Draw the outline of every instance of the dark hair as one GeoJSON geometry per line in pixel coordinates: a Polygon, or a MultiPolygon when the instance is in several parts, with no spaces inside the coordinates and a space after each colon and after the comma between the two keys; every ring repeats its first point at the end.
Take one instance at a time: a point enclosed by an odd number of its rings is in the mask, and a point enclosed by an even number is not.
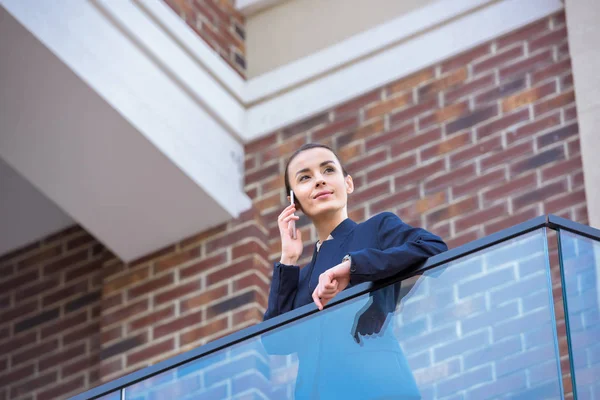
{"type": "MultiPolygon", "coordinates": [[[[323,148],[332,152],[340,164],[344,177],[346,177],[349,175],[342,164],[340,158],[333,149],[328,146],[322,144],[314,143],[308,143],[303,145],[290,156],[286,163],[284,175],[284,179],[286,191],[287,195],[289,195],[291,188],[289,177],[288,175],[289,165],[294,158],[299,154],[304,151],[316,148],[323,148]]],[[[300,204],[295,197],[295,202],[299,210],[300,208],[300,204]]]]}

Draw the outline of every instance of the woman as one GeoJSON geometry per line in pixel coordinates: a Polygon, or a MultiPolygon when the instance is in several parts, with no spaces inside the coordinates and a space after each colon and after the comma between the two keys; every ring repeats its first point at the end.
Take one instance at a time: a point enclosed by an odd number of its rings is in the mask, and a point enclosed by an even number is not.
{"type": "MultiPolygon", "coordinates": [[[[417,266],[429,257],[447,250],[445,243],[438,237],[420,228],[411,227],[389,212],[379,214],[359,224],[348,218],[347,205],[348,195],[354,191],[353,179],[342,166],[338,157],[328,146],[308,143],[295,152],[287,162],[284,179],[287,192],[294,191],[295,203],[285,208],[278,218],[282,247],[281,260],[275,264],[267,308],[264,319],[269,319],[312,302],[321,310],[341,291],[359,283],[387,278],[417,266]],[[296,266],[303,249],[301,231],[295,228],[295,236],[289,225],[300,218],[294,214],[298,210],[302,211],[314,224],[319,240],[315,245],[311,262],[306,267],[296,266]]],[[[300,364],[296,386],[296,398],[340,398],[340,390],[359,398],[420,398],[414,380],[393,333],[393,326],[379,333],[397,306],[399,285],[393,285],[365,297],[366,303],[358,301],[332,310],[328,318],[312,318],[273,335],[264,343],[268,351],[281,353],[282,348],[297,352],[300,364]],[[376,370],[365,382],[365,375],[355,370],[361,365],[377,365],[376,370]],[[386,386],[377,380],[392,373],[397,384],[386,386]],[[345,354],[346,363],[326,356],[324,349],[330,354],[345,354]],[[376,334],[377,338],[366,337],[361,343],[359,335],[376,334]],[[324,370],[330,379],[323,380],[320,376],[324,370]]]]}

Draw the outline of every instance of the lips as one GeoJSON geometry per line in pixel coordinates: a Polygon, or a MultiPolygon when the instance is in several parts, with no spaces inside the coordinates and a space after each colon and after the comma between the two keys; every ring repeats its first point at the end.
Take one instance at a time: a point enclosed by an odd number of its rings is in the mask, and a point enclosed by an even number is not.
{"type": "Polygon", "coordinates": [[[318,199],[320,197],[325,195],[329,195],[333,193],[334,192],[328,191],[323,191],[318,193],[317,193],[314,198],[314,199],[318,199]]]}

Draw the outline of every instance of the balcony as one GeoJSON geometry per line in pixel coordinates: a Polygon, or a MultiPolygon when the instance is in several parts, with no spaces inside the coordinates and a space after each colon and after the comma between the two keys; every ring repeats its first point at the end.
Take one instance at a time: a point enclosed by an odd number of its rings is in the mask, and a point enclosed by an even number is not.
{"type": "Polygon", "coordinates": [[[409,275],[374,284],[366,283],[348,290],[321,313],[311,304],[100,386],[74,397],[78,399],[130,400],[153,399],[479,399],[495,398],[527,399],[571,397],[585,399],[600,398],[600,301],[600,231],[554,216],[542,216],[431,258],[409,275]]]}

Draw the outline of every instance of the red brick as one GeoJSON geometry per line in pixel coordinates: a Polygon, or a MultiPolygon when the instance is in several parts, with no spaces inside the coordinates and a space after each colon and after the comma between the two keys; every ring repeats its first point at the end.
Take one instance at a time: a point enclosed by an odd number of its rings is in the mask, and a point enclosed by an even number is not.
{"type": "Polygon", "coordinates": [[[370,171],[367,174],[367,182],[373,182],[384,177],[389,177],[400,174],[402,171],[407,170],[416,165],[417,163],[415,154],[407,154],[399,159],[395,159],[387,164],[370,171]]]}
{"type": "Polygon", "coordinates": [[[222,331],[226,330],[228,326],[227,317],[216,319],[204,325],[191,330],[184,333],[180,334],[180,341],[181,345],[187,345],[194,342],[198,341],[222,331]]]}
{"type": "Polygon", "coordinates": [[[122,327],[123,326],[119,325],[109,329],[103,330],[101,333],[101,343],[105,344],[114,340],[119,339],[122,337],[122,327]]]}
{"type": "Polygon", "coordinates": [[[359,191],[355,191],[348,200],[353,204],[358,205],[386,194],[390,194],[390,181],[388,180],[380,183],[361,187],[359,191]]]}
{"type": "Polygon", "coordinates": [[[413,187],[408,189],[396,192],[378,201],[371,204],[370,206],[371,214],[374,214],[385,211],[390,211],[396,207],[408,201],[413,201],[419,198],[419,191],[418,187],[413,187]]]}
{"type": "Polygon", "coordinates": [[[529,109],[521,109],[523,110],[516,111],[510,114],[505,115],[495,120],[482,125],[477,128],[477,139],[480,140],[484,138],[519,124],[522,122],[529,120],[529,109]]]}
{"type": "Polygon", "coordinates": [[[11,398],[19,397],[32,392],[38,389],[42,388],[51,384],[57,382],[57,371],[52,371],[43,375],[39,375],[27,381],[25,381],[18,385],[12,386],[11,391],[11,398]]]}
{"type": "Polygon", "coordinates": [[[36,343],[37,332],[31,331],[30,332],[13,337],[8,341],[0,343],[0,354],[6,355],[12,352],[16,349],[19,349],[36,343]]]}
{"type": "Polygon", "coordinates": [[[512,176],[518,175],[522,173],[527,172],[532,169],[538,168],[542,166],[553,162],[562,160],[565,158],[564,149],[561,147],[555,147],[515,163],[511,165],[510,171],[512,176]]]}
{"type": "Polygon", "coordinates": [[[501,51],[493,55],[478,62],[473,64],[473,74],[479,74],[494,68],[500,67],[509,62],[524,56],[524,48],[523,44],[518,46],[509,48],[501,51]]]}
{"type": "Polygon", "coordinates": [[[565,108],[564,109],[564,116],[565,122],[567,122],[578,119],[577,118],[577,110],[575,106],[573,104],[573,106],[565,108]]]}
{"type": "Polygon", "coordinates": [[[394,128],[389,132],[366,138],[365,143],[365,147],[367,152],[371,151],[382,146],[386,146],[404,138],[412,137],[415,132],[415,124],[411,122],[411,123],[400,126],[394,128]]]}
{"type": "Polygon", "coordinates": [[[436,127],[429,130],[420,133],[415,135],[393,143],[391,149],[391,153],[392,157],[396,157],[402,154],[413,151],[421,147],[429,144],[434,143],[442,139],[442,131],[440,127],[436,127]]]}
{"type": "Polygon", "coordinates": [[[527,142],[508,147],[502,151],[485,157],[481,159],[480,164],[483,171],[489,170],[490,168],[495,167],[499,165],[507,165],[515,158],[525,155],[533,154],[533,145],[531,141],[527,141],[527,142]]]}
{"type": "Polygon", "coordinates": [[[81,281],[66,287],[62,288],[43,297],[43,308],[53,304],[64,300],[76,295],[88,292],[88,281],[81,281]]]}
{"type": "Polygon", "coordinates": [[[346,117],[350,114],[356,115],[357,111],[373,103],[377,102],[381,100],[381,88],[373,91],[369,92],[341,105],[334,109],[334,120],[338,120],[346,117]]]}
{"type": "Polygon", "coordinates": [[[395,178],[395,184],[396,190],[407,185],[419,184],[420,183],[430,176],[441,171],[445,171],[445,164],[443,160],[438,160],[431,163],[421,166],[406,173],[402,174],[395,178]]]}
{"type": "Polygon", "coordinates": [[[144,312],[148,309],[148,299],[143,299],[136,302],[121,308],[109,313],[104,313],[102,316],[102,326],[107,327],[114,323],[120,322],[126,319],[131,318],[144,312]]]}
{"type": "Polygon", "coordinates": [[[425,101],[409,107],[401,111],[395,113],[390,116],[390,125],[394,126],[399,124],[403,124],[408,121],[412,120],[420,115],[436,109],[438,104],[438,99],[431,99],[425,101]]]}
{"type": "Polygon", "coordinates": [[[248,308],[250,309],[238,311],[233,314],[232,319],[232,325],[235,327],[242,324],[248,324],[253,325],[259,323],[263,321],[263,315],[260,311],[255,308],[248,308]]]}
{"type": "Polygon", "coordinates": [[[475,96],[475,103],[476,107],[481,107],[486,105],[495,104],[498,100],[506,97],[513,93],[515,93],[526,88],[527,83],[525,78],[521,77],[500,84],[475,96]]]}
{"type": "Polygon", "coordinates": [[[468,76],[468,71],[466,67],[463,67],[447,73],[441,77],[426,85],[425,85],[418,90],[419,101],[435,96],[437,92],[441,91],[458,86],[464,82],[465,82],[468,76]]]}
{"type": "Polygon", "coordinates": [[[103,290],[104,294],[110,294],[124,288],[146,280],[149,275],[149,267],[144,267],[116,278],[105,283],[103,290]]]}
{"type": "Polygon", "coordinates": [[[36,359],[42,354],[53,352],[55,350],[59,348],[58,339],[53,339],[29,348],[25,350],[15,353],[11,355],[11,364],[13,368],[17,365],[28,361],[36,359]]]}
{"type": "Polygon", "coordinates": [[[531,56],[524,60],[500,69],[500,79],[503,81],[517,76],[521,76],[527,73],[531,73],[544,67],[552,63],[553,61],[552,50],[547,50],[532,56],[531,56]]]}
{"type": "Polygon", "coordinates": [[[505,217],[508,213],[508,205],[506,201],[465,216],[460,217],[454,221],[454,224],[456,232],[461,232],[466,231],[473,227],[477,226],[484,221],[491,221],[498,218],[505,217]]]}
{"type": "Polygon", "coordinates": [[[166,258],[160,260],[156,262],[153,270],[154,274],[158,274],[178,266],[182,264],[190,261],[200,256],[200,248],[196,247],[188,250],[178,252],[166,258]]]}
{"type": "Polygon", "coordinates": [[[50,278],[52,279],[47,278],[21,289],[18,289],[15,294],[15,300],[17,304],[18,304],[24,300],[32,297],[36,297],[40,294],[52,288],[55,288],[59,286],[59,281],[58,277],[50,278]]]}
{"type": "Polygon", "coordinates": [[[435,72],[433,68],[429,68],[420,71],[409,76],[401,79],[391,84],[388,90],[388,93],[393,93],[402,92],[407,90],[411,90],[415,87],[427,82],[435,77],[435,72]]]}
{"type": "Polygon", "coordinates": [[[541,170],[542,181],[548,181],[571,173],[582,169],[582,163],[581,159],[578,155],[577,157],[570,159],[566,160],[541,170]]]}
{"type": "Polygon", "coordinates": [[[245,174],[245,185],[250,185],[254,183],[257,183],[266,178],[271,176],[280,174],[281,172],[279,169],[279,163],[275,163],[271,165],[261,168],[254,172],[245,174]]]}
{"type": "Polygon", "coordinates": [[[491,48],[489,43],[486,43],[452,58],[449,60],[445,61],[441,64],[442,72],[446,72],[454,69],[462,67],[470,63],[475,60],[490,54],[490,50],[491,48]]]}
{"type": "Polygon", "coordinates": [[[80,344],[66,349],[62,349],[61,351],[54,353],[50,356],[42,358],[43,356],[42,354],[38,361],[38,369],[40,372],[46,369],[54,367],[58,365],[62,365],[70,360],[82,355],[86,353],[86,346],[84,342],[80,344]]]}
{"type": "Polygon", "coordinates": [[[445,154],[470,145],[472,141],[470,132],[461,132],[463,133],[456,134],[436,144],[421,149],[421,159],[426,160],[434,157],[438,157],[445,154]]]}
{"type": "Polygon", "coordinates": [[[495,78],[493,73],[491,73],[481,77],[468,82],[454,89],[446,91],[444,94],[444,100],[446,104],[451,104],[463,98],[463,97],[472,95],[484,89],[489,88],[495,85],[495,78]]]}
{"type": "Polygon", "coordinates": [[[462,117],[454,121],[447,124],[446,129],[446,134],[449,135],[456,132],[470,128],[478,124],[494,117],[498,114],[498,109],[496,105],[494,105],[487,107],[478,109],[469,114],[462,117]]]}
{"type": "Polygon", "coordinates": [[[197,295],[180,301],[181,312],[185,312],[201,307],[221,298],[225,297],[228,293],[228,289],[227,284],[222,285],[208,289],[197,295]]]}
{"type": "Polygon", "coordinates": [[[255,287],[264,293],[268,293],[270,285],[266,282],[256,273],[252,273],[241,278],[237,279],[233,282],[233,292],[238,292],[251,287],[255,287]]]}
{"type": "Polygon", "coordinates": [[[130,322],[128,332],[134,331],[138,329],[145,328],[149,326],[153,326],[162,321],[172,318],[175,314],[175,305],[170,306],[136,319],[130,322]]]}
{"type": "Polygon", "coordinates": [[[428,225],[432,225],[438,222],[450,219],[457,216],[462,215],[468,212],[478,209],[477,199],[474,197],[470,197],[460,201],[456,202],[445,207],[425,214],[425,217],[428,225]]]}
{"type": "Polygon", "coordinates": [[[58,398],[66,395],[70,393],[72,394],[76,394],[86,389],[85,380],[85,376],[79,376],[65,382],[61,382],[59,385],[55,386],[51,389],[45,390],[37,394],[37,400],[49,400],[58,398]]]}
{"type": "Polygon", "coordinates": [[[128,299],[131,300],[146,294],[159,290],[164,287],[171,285],[174,281],[174,273],[169,273],[169,274],[150,280],[146,282],[141,285],[135,287],[128,290],[128,299]]]}
{"type": "Polygon", "coordinates": [[[83,249],[66,256],[64,256],[59,259],[44,266],[44,277],[55,273],[86,260],[89,258],[89,249],[83,249]]]}
{"type": "Polygon", "coordinates": [[[500,183],[505,182],[505,170],[495,170],[467,181],[463,183],[455,184],[452,188],[453,197],[458,198],[468,194],[473,194],[485,189],[496,186],[500,183]]]}
{"type": "Polygon", "coordinates": [[[551,64],[544,68],[542,68],[532,74],[532,78],[531,81],[533,85],[548,79],[554,79],[558,76],[565,74],[571,71],[571,63],[570,59],[565,59],[552,64],[551,64]]]}
{"type": "Polygon", "coordinates": [[[343,119],[339,117],[331,123],[319,129],[312,132],[311,137],[313,142],[319,142],[332,136],[336,134],[346,132],[352,129],[357,127],[359,123],[357,115],[352,115],[343,119]]]}
{"type": "Polygon", "coordinates": [[[210,286],[210,285],[217,284],[224,281],[229,279],[238,274],[249,270],[256,269],[261,270],[261,266],[264,262],[256,256],[254,256],[251,258],[241,259],[240,261],[236,262],[225,268],[220,269],[213,272],[209,274],[206,278],[206,284],[210,286]]]}
{"type": "Polygon", "coordinates": [[[546,129],[560,124],[560,117],[559,113],[555,113],[522,126],[515,130],[511,130],[506,133],[507,142],[509,145],[519,140],[530,137],[537,133],[546,129]]]}
{"type": "Polygon", "coordinates": [[[503,218],[495,222],[484,222],[484,226],[485,234],[488,235],[513,226],[526,221],[534,218],[538,216],[537,209],[536,207],[529,207],[529,208],[522,210],[517,213],[503,218]]]}
{"type": "Polygon", "coordinates": [[[406,93],[404,94],[396,95],[373,105],[365,110],[365,120],[369,120],[373,118],[378,117],[391,112],[394,110],[400,109],[408,105],[412,104],[412,93],[406,93]]]}
{"type": "Polygon", "coordinates": [[[537,144],[538,150],[546,146],[549,146],[559,142],[566,142],[569,138],[577,136],[579,132],[578,123],[572,123],[572,124],[555,129],[549,132],[537,137],[537,144]]]}
{"type": "Polygon", "coordinates": [[[497,187],[491,188],[483,193],[483,198],[485,202],[493,202],[497,200],[503,199],[510,195],[531,190],[531,188],[536,188],[536,177],[535,173],[530,173],[530,174],[511,180],[507,183],[497,187]]]}
{"type": "Polygon", "coordinates": [[[35,374],[35,364],[33,363],[31,364],[16,368],[13,367],[7,374],[0,375],[0,387],[7,387],[35,374]]]}
{"type": "Polygon", "coordinates": [[[454,236],[450,239],[445,241],[449,249],[453,249],[476,240],[481,237],[480,230],[476,229],[468,232],[463,233],[459,235],[454,236]]]}
{"type": "Polygon", "coordinates": [[[558,197],[551,200],[546,201],[544,205],[544,213],[549,214],[556,214],[559,212],[576,205],[585,204],[586,202],[586,198],[584,188],[571,192],[565,193],[558,197]]]}
{"type": "Polygon", "coordinates": [[[85,325],[76,330],[75,330],[68,334],[64,335],[62,341],[65,346],[81,340],[87,340],[93,338],[99,334],[100,330],[100,326],[99,322],[94,322],[87,325],[85,325]]]}
{"type": "Polygon", "coordinates": [[[244,163],[244,170],[247,171],[254,169],[257,165],[257,158],[256,156],[246,155],[246,157],[244,163]]]}
{"type": "Polygon", "coordinates": [[[175,348],[174,339],[172,338],[154,344],[148,347],[138,351],[132,353],[127,356],[127,367],[137,364],[144,361],[164,354],[174,350],[175,348]]]}
{"type": "Polygon", "coordinates": [[[245,154],[253,154],[266,148],[276,143],[277,143],[277,136],[274,134],[272,134],[246,144],[244,147],[245,154]]]}
{"type": "Polygon", "coordinates": [[[543,35],[529,41],[529,50],[532,54],[537,51],[551,46],[555,46],[561,44],[567,40],[567,30],[564,26],[556,30],[548,32],[543,35]]]}
{"type": "Polygon", "coordinates": [[[502,141],[500,136],[496,136],[483,141],[479,141],[463,150],[450,155],[450,168],[456,168],[462,164],[473,160],[482,155],[493,153],[502,148],[502,141]]]}
{"type": "Polygon", "coordinates": [[[39,272],[36,270],[32,270],[0,283],[0,293],[6,293],[10,291],[14,290],[29,283],[35,282],[39,277],[39,272]]]}
{"type": "Polygon", "coordinates": [[[172,289],[161,292],[154,295],[154,305],[157,306],[177,299],[185,296],[191,293],[193,293],[201,289],[201,280],[194,280],[184,284],[179,284],[172,289]]]}
{"type": "Polygon", "coordinates": [[[228,231],[226,235],[207,241],[205,247],[207,253],[209,254],[217,251],[221,251],[224,247],[232,245],[240,241],[253,237],[261,239],[266,235],[256,224],[251,224],[228,231]]]}
{"type": "Polygon", "coordinates": [[[347,171],[351,174],[355,172],[359,173],[373,166],[383,163],[387,162],[388,157],[387,153],[387,149],[383,148],[375,151],[371,154],[356,158],[355,161],[347,163],[345,166],[346,171],[347,171]]]}
{"type": "MultiPolygon", "coordinates": [[[[190,266],[182,269],[179,272],[181,278],[185,279],[203,272],[213,267],[223,264],[227,262],[227,252],[222,252],[213,255],[209,257],[202,259],[201,261],[190,266]]],[[[234,258],[238,258],[235,255],[234,258]]]]}
{"type": "Polygon", "coordinates": [[[534,109],[536,117],[545,113],[565,106],[570,105],[575,102],[574,92],[571,89],[569,92],[563,93],[539,103],[535,105],[534,109]]]}
{"type": "Polygon", "coordinates": [[[282,135],[285,141],[286,140],[293,136],[300,134],[304,135],[307,132],[321,125],[329,123],[329,112],[325,112],[317,115],[312,116],[298,123],[292,125],[283,129],[282,130],[282,135]]]}
{"type": "Polygon", "coordinates": [[[468,114],[469,110],[469,106],[468,102],[463,102],[459,103],[453,104],[438,110],[428,115],[424,116],[419,119],[419,129],[421,130],[434,125],[449,121],[468,114]]]}
{"type": "Polygon", "coordinates": [[[556,93],[557,89],[556,82],[552,81],[542,85],[508,97],[502,102],[503,112],[506,113],[521,107],[535,102],[543,98],[556,93]]]}
{"type": "Polygon", "coordinates": [[[458,182],[462,182],[465,180],[472,179],[476,177],[476,172],[474,164],[467,164],[450,172],[437,176],[425,182],[425,188],[426,192],[430,193],[445,188],[449,187],[458,182]]]}
{"type": "MultiPolygon", "coordinates": [[[[17,263],[18,269],[24,269],[43,262],[53,259],[58,256],[62,254],[62,244],[58,244],[51,247],[41,249],[30,256],[17,263]]],[[[35,248],[39,248],[39,244],[36,244],[31,247],[26,247],[27,251],[30,251],[35,248]]]]}
{"type": "Polygon", "coordinates": [[[102,269],[102,261],[97,260],[69,270],[65,274],[65,282],[67,283],[72,280],[88,275],[90,275],[102,269]]]}
{"type": "Polygon", "coordinates": [[[513,207],[516,210],[524,208],[534,203],[547,201],[551,197],[558,194],[563,193],[567,190],[567,185],[566,180],[563,180],[543,186],[540,188],[532,190],[531,189],[526,193],[516,197],[512,199],[513,207]]]}
{"type": "Polygon", "coordinates": [[[102,301],[102,307],[105,312],[111,308],[121,305],[123,302],[123,295],[125,295],[121,292],[119,292],[105,297],[102,301]]]}
{"type": "Polygon", "coordinates": [[[202,322],[202,311],[198,311],[193,313],[182,316],[166,323],[154,326],[153,331],[153,336],[155,339],[167,335],[174,333],[193,326],[202,322]]]}
{"type": "Polygon", "coordinates": [[[14,319],[19,318],[38,310],[38,300],[32,300],[29,302],[24,304],[20,304],[0,314],[0,321],[6,322],[14,319]]]}
{"type": "Polygon", "coordinates": [[[87,314],[87,310],[83,310],[83,311],[66,317],[64,316],[60,319],[54,323],[46,326],[41,329],[41,339],[43,340],[50,336],[58,334],[62,334],[65,330],[69,330],[78,325],[83,324],[88,321],[87,314]]]}
{"type": "Polygon", "coordinates": [[[516,31],[504,36],[501,38],[496,40],[497,46],[499,48],[503,48],[515,43],[527,40],[533,37],[536,37],[549,31],[549,24],[548,19],[545,18],[541,20],[532,24],[530,24],[516,31]]]}

